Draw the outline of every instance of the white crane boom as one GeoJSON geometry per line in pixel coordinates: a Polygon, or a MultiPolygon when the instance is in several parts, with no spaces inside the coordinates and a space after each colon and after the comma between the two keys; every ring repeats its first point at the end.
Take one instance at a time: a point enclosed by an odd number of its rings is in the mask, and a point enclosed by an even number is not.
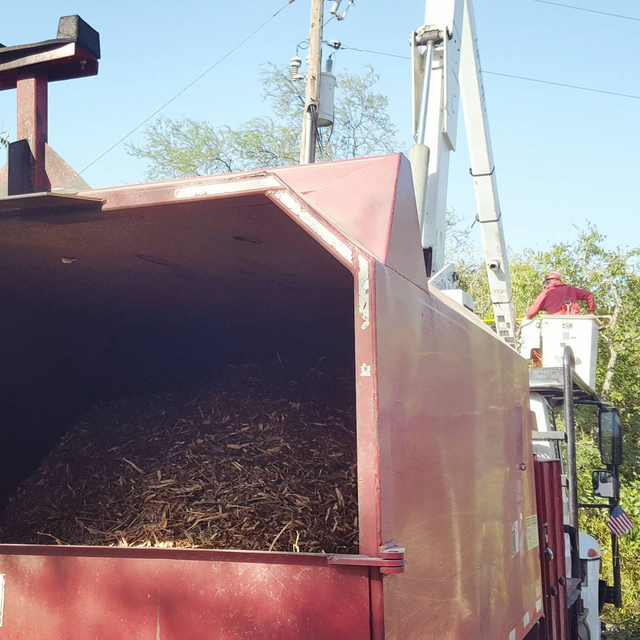
{"type": "Polygon", "coordinates": [[[497,188],[495,165],[493,160],[488,119],[483,87],[472,0],[465,0],[464,5],[461,50],[460,80],[464,117],[478,212],[486,263],[491,300],[498,335],[510,342],[514,340],[516,320],[510,273],[497,188]]]}
{"type": "Polygon", "coordinates": [[[461,96],[475,190],[491,298],[498,335],[510,343],[514,342],[516,323],[508,261],[504,237],[481,73],[472,2],[468,0],[433,0],[427,3],[424,26],[412,34],[414,130],[417,143],[410,151],[425,260],[431,283],[442,288],[452,288],[455,284],[452,268],[444,265],[444,250],[446,231],[446,202],[450,153],[455,150],[459,102],[461,96]]]}

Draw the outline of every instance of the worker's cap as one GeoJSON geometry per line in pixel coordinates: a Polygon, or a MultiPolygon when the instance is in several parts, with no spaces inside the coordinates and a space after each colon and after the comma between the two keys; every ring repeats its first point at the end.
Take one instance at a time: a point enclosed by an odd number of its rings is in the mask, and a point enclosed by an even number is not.
{"type": "Polygon", "coordinates": [[[557,280],[562,281],[562,279],[559,273],[555,272],[548,272],[545,277],[545,282],[553,280],[557,280]]]}

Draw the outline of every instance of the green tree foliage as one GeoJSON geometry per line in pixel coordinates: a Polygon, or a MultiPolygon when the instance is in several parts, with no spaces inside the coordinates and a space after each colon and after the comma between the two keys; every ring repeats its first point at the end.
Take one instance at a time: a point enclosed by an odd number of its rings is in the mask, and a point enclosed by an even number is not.
{"type": "MultiPolygon", "coordinates": [[[[609,325],[609,329],[600,332],[597,376],[597,387],[600,395],[620,408],[625,432],[625,465],[622,469],[621,504],[638,527],[620,540],[623,576],[624,609],[618,611],[607,605],[606,615],[610,626],[619,630],[618,638],[640,638],[640,455],[640,259],[640,249],[606,248],[604,237],[594,225],[588,225],[582,229],[577,229],[575,240],[553,244],[545,251],[526,250],[510,255],[510,266],[517,314],[520,318],[542,289],[544,273],[551,270],[560,272],[566,283],[593,291],[595,297],[597,314],[609,325]]],[[[456,262],[461,279],[461,287],[472,295],[479,315],[489,322],[493,314],[490,304],[485,267],[470,243],[468,230],[460,229],[459,220],[452,216],[449,224],[454,230],[448,256],[456,262]]],[[[591,407],[577,407],[579,494],[580,502],[593,502],[591,472],[602,467],[597,446],[597,415],[591,407]]],[[[603,565],[606,573],[611,571],[610,539],[603,511],[581,510],[581,527],[598,539],[604,550],[603,565]]]]}
{"type": "MultiPolygon", "coordinates": [[[[155,180],[213,174],[295,164],[299,161],[301,131],[304,106],[304,82],[292,79],[286,67],[269,64],[262,68],[262,81],[264,97],[273,117],[259,117],[251,119],[235,128],[186,118],[177,120],[162,117],[144,131],[142,144],[127,146],[131,155],[148,161],[147,179],[155,180]]],[[[347,73],[339,74],[336,95],[334,126],[320,131],[317,156],[319,160],[335,160],[395,152],[402,146],[397,139],[397,131],[387,112],[388,98],[374,90],[379,77],[371,67],[367,67],[362,75],[347,73]]]]}

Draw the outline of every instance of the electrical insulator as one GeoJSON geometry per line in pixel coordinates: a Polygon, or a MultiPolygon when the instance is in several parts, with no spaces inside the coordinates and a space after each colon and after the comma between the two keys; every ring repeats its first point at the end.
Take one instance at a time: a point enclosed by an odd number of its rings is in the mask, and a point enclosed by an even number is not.
{"type": "Polygon", "coordinates": [[[336,0],[333,5],[330,11],[331,15],[339,21],[344,20],[346,17],[350,7],[355,4],[355,0],[349,0],[346,8],[342,14],[338,14],[342,0],[336,0]]]}
{"type": "Polygon", "coordinates": [[[291,78],[294,80],[298,80],[304,77],[299,74],[300,67],[301,69],[302,62],[301,58],[296,56],[291,59],[290,64],[290,68],[291,78]]]}
{"type": "Polygon", "coordinates": [[[330,11],[330,12],[332,16],[336,16],[337,13],[340,7],[341,1],[343,0],[336,0],[333,5],[330,11]]]}
{"type": "Polygon", "coordinates": [[[333,68],[333,64],[334,62],[332,58],[330,56],[326,61],[326,69],[325,69],[327,73],[332,73],[333,68]]]}

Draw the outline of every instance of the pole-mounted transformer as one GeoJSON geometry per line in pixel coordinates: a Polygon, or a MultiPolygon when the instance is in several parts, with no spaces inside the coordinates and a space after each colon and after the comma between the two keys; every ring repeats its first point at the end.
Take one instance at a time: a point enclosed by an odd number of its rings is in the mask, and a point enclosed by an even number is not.
{"type": "Polygon", "coordinates": [[[333,59],[330,57],[326,62],[326,70],[321,73],[320,92],[319,108],[318,112],[317,123],[317,127],[328,127],[333,125],[334,118],[335,91],[337,84],[337,80],[335,76],[332,72],[333,66],[333,59]]]}

